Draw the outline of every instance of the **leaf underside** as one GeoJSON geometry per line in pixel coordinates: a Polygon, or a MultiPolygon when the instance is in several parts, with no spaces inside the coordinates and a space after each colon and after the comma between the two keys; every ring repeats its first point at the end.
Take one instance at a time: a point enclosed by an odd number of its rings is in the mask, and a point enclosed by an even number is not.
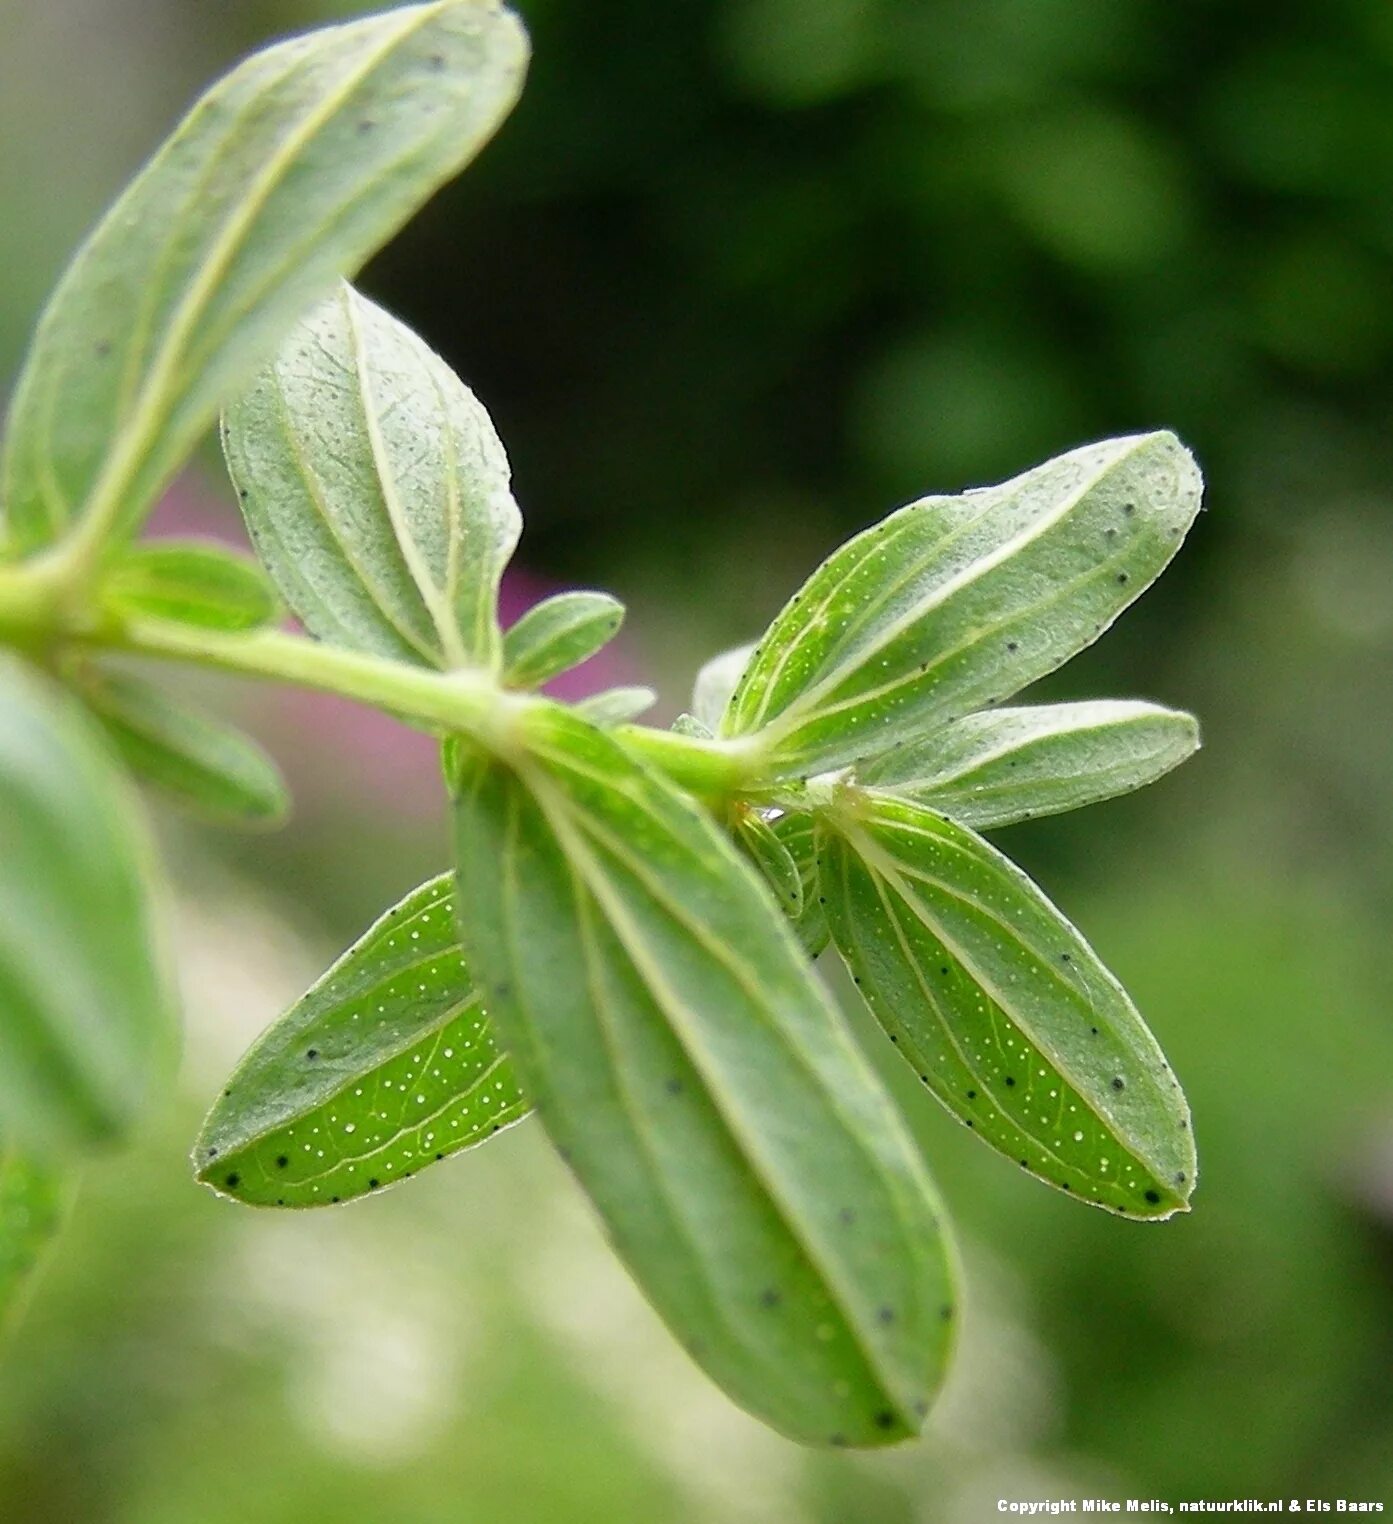
{"type": "Polygon", "coordinates": [[[498,1046],[481,994],[469,976],[455,933],[451,877],[444,874],[415,890],[377,922],[248,1052],[210,1113],[194,1151],[198,1179],[241,1202],[259,1206],[306,1207],[337,1204],[389,1186],[440,1160],[485,1141],[529,1112],[510,1061],[498,1046]]]}
{"type": "Polygon", "coordinates": [[[788,777],[834,769],[878,755],[894,744],[996,703],[1053,670],[1096,639],[1168,564],[1199,507],[1201,483],[1192,459],[1173,435],[1161,433],[1108,441],[1073,451],[1000,486],[911,504],[849,542],[827,560],[781,612],[751,658],[722,718],[719,732],[729,738],[756,734],[766,769],[788,777]]]}
{"type": "Polygon", "coordinates": [[[275,621],[282,611],[274,589],[258,563],[219,544],[193,541],[162,540],[139,543],[123,549],[105,573],[100,590],[101,602],[119,614],[167,619],[204,628],[230,632],[254,629],[275,621]]]}
{"type": "Polygon", "coordinates": [[[787,1435],[810,1443],[885,1444],[917,1431],[944,1369],[955,1312],[952,1266],[936,1198],[912,1143],[755,876],[710,819],[662,779],[645,772],[604,733],[549,705],[528,717],[524,753],[509,767],[463,748],[456,755],[459,920],[466,947],[540,1117],[602,1216],[617,1251],[690,1354],[739,1403],[787,1435]]]}
{"type": "Polygon", "coordinates": [[[503,639],[504,685],[523,690],[536,688],[591,657],[614,638],[622,624],[626,609],[619,601],[604,593],[585,590],[557,594],[533,606],[505,632],[503,639]]]}
{"type": "Polygon", "coordinates": [[[94,723],[73,698],[12,657],[0,658],[0,1130],[41,1166],[52,1149],[109,1142],[124,1133],[146,1097],[167,1080],[174,1050],[171,1004],[152,913],[153,848],[146,835],[140,801],[117,768],[94,723]]]}
{"type": "Polygon", "coordinates": [[[913,744],[893,750],[858,772],[860,782],[915,800],[977,830],[996,828],[1035,817],[1069,811],[1121,795],[1151,783],[1192,755],[1200,742],[1193,717],[1143,702],[1092,701],[1076,703],[995,709],[968,716],[913,744]]]}
{"type": "Polygon", "coordinates": [[[312,634],[337,646],[434,667],[493,666],[503,649],[496,616],[498,582],[520,534],[521,518],[510,492],[507,458],[484,408],[442,360],[405,326],[343,283],[290,333],[272,364],[225,414],[224,449],[251,537],[287,603],[312,634]]]}
{"type": "Polygon", "coordinates": [[[832,934],[873,1014],[928,1090],[986,1142],[1042,1180],[1079,1198],[1127,1216],[1161,1219],[1185,1208],[1195,1181],[1195,1157],[1188,1107],[1163,1054],[1123,990],[1085,942],[1022,872],[971,832],[912,802],[869,793],[818,827],[819,873],[832,934]]]}
{"type": "Polygon", "coordinates": [[[288,326],[341,275],[351,273],[487,141],[516,98],[526,63],[526,38],[512,14],[485,0],[404,7],[292,39],[249,58],[205,95],[93,233],[63,278],[43,318],[14,397],[0,483],[9,551],[26,555],[52,542],[87,511],[115,505],[122,528],[132,529],[215,416],[217,408],[265,361],[288,326]]]}
{"type": "Polygon", "coordinates": [[[289,792],[277,766],[264,750],[247,735],[165,695],[161,689],[136,677],[86,668],[75,675],[76,683],[88,707],[102,725],[118,754],[136,776],[159,790],[171,802],[196,815],[223,825],[266,828],[283,822],[290,810],[289,792]]]}

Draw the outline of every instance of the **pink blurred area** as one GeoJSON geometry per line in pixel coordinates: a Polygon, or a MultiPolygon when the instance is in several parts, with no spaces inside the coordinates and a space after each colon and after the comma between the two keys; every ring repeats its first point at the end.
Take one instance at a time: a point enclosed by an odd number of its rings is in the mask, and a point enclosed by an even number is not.
{"type": "MultiPolygon", "coordinates": [[[[442,805],[437,739],[377,712],[330,695],[292,689],[247,685],[240,696],[237,717],[268,747],[288,777],[299,814],[371,807],[413,818],[437,815],[442,805]]],[[[213,540],[251,554],[248,537],[237,513],[196,475],[186,474],[168,491],[150,518],[146,538],[173,536],[213,540]]],[[[572,702],[609,687],[640,681],[640,671],[622,636],[607,648],[546,686],[545,693],[572,702]]],[[[500,617],[505,629],[540,600],[562,590],[559,585],[514,563],[505,574],[500,595],[500,617]]]]}

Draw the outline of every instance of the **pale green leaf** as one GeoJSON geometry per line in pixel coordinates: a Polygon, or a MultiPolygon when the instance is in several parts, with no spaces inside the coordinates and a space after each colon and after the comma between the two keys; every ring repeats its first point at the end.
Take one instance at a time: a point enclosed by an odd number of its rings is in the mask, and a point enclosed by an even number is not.
{"type": "Polygon", "coordinates": [[[40,1161],[51,1147],[100,1143],[122,1135],[142,1106],[169,1078],[174,1047],[170,990],[155,945],[151,894],[153,858],[139,799],[117,768],[99,732],[76,700],[12,657],[0,658],[0,1132],[40,1161]]]}
{"type": "Polygon", "coordinates": [[[666,781],[643,770],[614,740],[557,706],[541,705],[519,717],[508,764],[462,750],[457,755],[458,915],[463,941],[522,1079],[556,1145],[592,1198],[622,1259],[696,1361],[740,1404],[786,1434],[809,1443],[886,1444],[917,1431],[944,1370],[957,1300],[938,1202],[911,1140],[756,875],[713,821],[666,781]]]}
{"type": "Polygon", "coordinates": [[[762,811],[753,806],[741,803],[735,806],[732,832],[737,844],[761,874],[785,915],[796,924],[804,911],[804,888],[799,866],[762,811]]]}
{"type": "Polygon", "coordinates": [[[122,547],[103,575],[99,596],[103,604],[117,615],[160,618],[221,631],[247,631],[276,621],[282,610],[275,591],[260,564],[217,543],[163,540],[122,547]]]}
{"type": "Polygon", "coordinates": [[[455,931],[450,875],[443,875],[419,887],[379,920],[247,1053],[208,1116],[194,1152],[199,1180],[242,1202],[260,1206],[301,1207],[332,1205],[384,1188],[445,1157],[485,1141],[529,1112],[509,1060],[495,1042],[491,1021],[463,960],[455,931]]]}
{"type": "Polygon", "coordinates": [[[33,1272],[62,1222],[64,1192],[60,1178],[0,1141],[0,1332],[17,1313],[33,1272]]]}
{"type": "Polygon", "coordinates": [[[604,729],[610,729],[631,721],[651,708],[657,701],[657,695],[653,689],[643,686],[624,686],[601,691],[577,702],[574,708],[592,724],[604,729]]]}
{"type": "Polygon", "coordinates": [[[777,617],[746,669],[719,729],[725,737],[748,737],[765,770],[790,777],[829,770],[881,754],[896,742],[995,704],[1058,667],[1096,638],[1166,567],[1199,508],[1202,483],[1193,459],[1172,434],[1155,432],[1077,449],[1002,485],[914,503],[847,543],[821,567],[777,617]]]}
{"type": "Polygon", "coordinates": [[[990,829],[1038,816],[1064,812],[1124,794],[1154,781],[1192,755],[1200,743],[1194,717],[1144,702],[1095,701],[1000,709],[969,715],[910,745],[894,749],[858,771],[858,781],[917,801],[973,829],[990,829]]]}
{"type": "Polygon", "coordinates": [[[703,665],[695,679],[692,702],[692,713],[713,735],[718,732],[722,717],[756,647],[754,643],[748,643],[719,654],[703,665]]]}
{"type": "Polygon", "coordinates": [[[499,580],[520,534],[521,518],[510,492],[508,460],[484,408],[441,359],[407,328],[344,283],[288,336],[272,364],[225,416],[224,447],[252,539],[288,604],[312,634],[335,645],[438,667],[494,666],[503,650],[496,609],[499,580]]]}
{"type": "Polygon", "coordinates": [[[810,813],[786,812],[770,821],[770,828],[793,860],[801,881],[801,906],[793,921],[795,933],[809,955],[815,959],[825,949],[830,938],[818,880],[817,844],[814,819],[810,813]]]}
{"type": "Polygon", "coordinates": [[[849,789],[819,822],[820,879],[833,936],[870,1008],[926,1088],[982,1139],[1039,1178],[1087,1202],[1139,1218],[1163,1218],[1186,1208],[1197,1173],[1188,1107],[1164,1056],[1127,995],[1079,934],[1022,872],[972,832],[910,801],[849,789]]]}
{"type": "Polygon", "coordinates": [[[188,811],[225,825],[270,826],[281,823],[289,813],[290,801],[287,787],[275,763],[251,737],[167,696],[152,684],[128,675],[88,669],[76,675],[77,686],[130,770],[188,811]]]}
{"type": "Polygon", "coordinates": [[[101,526],[133,527],[231,394],[268,358],[286,329],[343,274],[351,273],[488,140],[517,97],[526,63],[526,38],[514,17],[491,0],[452,0],[448,3],[409,6],[298,37],[251,57],[206,94],[92,234],[51,298],[15,395],[0,483],[11,550],[26,554],[55,540],[76,520],[88,514],[101,526]]]}
{"type": "Polygon", "coordinates": [[[519,689],[534,689],[588,659],[615,637],[624,619],[624,605],[607,594],[593,591],[575,591],[552,596],[533,606],[505,632],[503,650],[505,685],[519,689]]]}

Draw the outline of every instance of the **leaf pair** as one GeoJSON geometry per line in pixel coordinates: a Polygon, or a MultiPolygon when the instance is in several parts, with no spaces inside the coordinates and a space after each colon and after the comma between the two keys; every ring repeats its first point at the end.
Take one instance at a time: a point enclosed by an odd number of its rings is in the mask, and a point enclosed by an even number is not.
{"type": "Polygon", "coordinates": [[[812,954],[833,939],[877,1020],[928,1090],[992,1146],[1056,1187],[1123,1214],[1160,1218],[1185,1207],[1196,1175],[1188,1111],[1158,1047],[1115,979],[1037,887],[972,832],[1081,806],[1145,785],[1185,759],[1199,743],[1193,719],[1149,704],[1106,702],[965,711],[998,701],[1086,646],[1161,571],[1199,505],[1199,474],[1174,437],[1160,433],[1081,448],[999,487],[914,503],[838,550],[785,607],[762,642],[715,658],[697,679],[695,718],[755,758],[767,777],[826,775],[786,796],[791,806],[763,826],[783,850],[749,850],[812,954]],[[790,868],[801,878],[801,896],[788,895],[790,868]]]}

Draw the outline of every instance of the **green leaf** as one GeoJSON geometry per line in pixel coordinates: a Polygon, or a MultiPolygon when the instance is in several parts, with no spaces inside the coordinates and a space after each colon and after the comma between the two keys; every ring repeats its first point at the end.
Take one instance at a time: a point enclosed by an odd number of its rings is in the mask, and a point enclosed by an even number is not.
{"type": "Polygon", "coordinates": [[[290,808],[289,792],[275,762],[248,736],[168,697],[153,685],[127,675],[87,669],[75,679],[90,710],[97,716],[122,759],[139,778],[152,784],[185,809],[219,823],[246,826],[273,826],[285,820],[290,808]]]}
{"type": "Polygon", "coordinates": [[[928,1089],[982,1139],[1039,1178],[1087,1202],[1135,1217],[1163,1218],[1186,1207],[1197,1173],[1188,1107],[1159,1047],[1122,988],[1076,931],[1021,871],[970,831],[910,801],[848,789],[819,820],[820,875],[833,937],[876,1018],[928,1089]]]}
{"type": "Polygon", "coordinates": [[[248,59],[204,96],[88,239],[51,299],[15,393],[0,486],[11,550],[26,554],[49,544],[89,514],[101,530],[134,527],[226,400],[269,357],[285,330],[341,275],[353,272],[486,143],[518,95],[526,62],[526,39],[514,16],[486,0],[405,7],[289,40],[248,59]]]}
{"type": "Polygon", "coordinates": [[[1171,434],[1155,432],[1077,449],[1000,486],[916,502],[853,539],[830,557],[778,616],[747,667],[719,729],[724,737],[748,737],[766,772],[792,777],[832,769],[875,756],[893,744],[1000,701],[1058,667],[1093,641],[1152,582],[1171,559],[1200,505],[1201,479],[1192,458],[1171,434]]]}
{"type": "Polygon", "coordinates": [[[343,283],[293,330],[271,365],[225,416],[225,453],[253,541],[288,604],[312,634],[338,646],[437,667],[493,666],[501,659],[502,639],[496,616],[498,582],[520,534],[521,518],[510,492],[508,460],[482,404],[414,333],[343,283]]]}
{"type": "Polygon", "coordinates": [[[461,749],[457,756],[458,915],[464,944],[543,1123],[598,1209],[620,1256],[695,1360],[740,1404],[789,1436],[812,1443],[885,1444],[917,1431],[944,1370],[956,1307],[951,1260],[935,1194],[910,1138],[758,879],[713,821],[666,781],[643,770],[616,742],[569,712],[543,704],[519,716],[508,764],[461,749]]]}
{"type": "Polygon", "coordinates": [[[12,657],[0,658],[0,1132],[40,1161],[52,1147],[102,1143],[123,1134],[144,1102],[170,1077],[174,1045],[169,987],[155,947],[150,883],[154,858],[138,798],[114,765],[98,731],[76,701],[12,657]]]}
{"type": "Polygon", "coordinates": [[[485,1141],[529,1112],[508,1057],[498,1046],[480,994],[466,967],[455,932],[450,875],[442,875],[419,887],[379,920],[246,1054],[210,1113],[194,1150],[195,1167],[200,1181],[242,1202],[260,1206],[304,1207],[332,1205],[390,1185],[441,1159],[485,1141]]]}
{"type": "Polygon", "coordinates": [[[100,590],[101,602],[119,615],[149,616],[220,631],[246,631],[274,622],[281,613],[279,598],[259,563],[215,543],[165,540],[141,543],[121,550],[105,573],[100,590]]]}
{"type": "Polygon", "coordinates": [[[815,823],[811,814],[799,812],[786,812],[770,821],[770,828],[789,854],[797,868],[802,888],[800,910],[792,919],[796,935],[810,957],[817,958],[827,946],[830,936],[819,886],[815,823]]]}
{"type": "Polygon", "coordinates": [[[796,924],[804,911],[804,887],[798,864],[769,821],[758,808],[741,803],[735,806],[732,831],[737,844],[761,874],[785,915],[796,924]]]}
{"type": "Polygon", "coordinates": [[[628,722],[650,709],[657,700],[657,694],[650,688],[642,686],[625,686],[601,691],[577,702],[573,707],[592,724],[603,729],[610,729],[628,722]]]}
{"type": "Polygon", "coordinates": [[[534,689],[588,659],[614,638],[622,624],[625,612],[623,604],[606,594],[593,591],[575,591],[549,597],[528,610],[503,636],[504,684],[515,689],[534,689]]]}
{"type": "Polygon", "coordinates": [[[692,713],[713,735],[718,733],[721,719],[756,647],[753,642],[723,652],[710,660],[698,672],[693,688],[692,713]]]}
{"type": "Polygon", "coordinates": [[[0,1331],[17,1314],[27,1285],[47,1246],[61,1226],[64,1192],[58,1176],[39,1166],[14,1149],[0,1144],[0,1331]]]}
{"type": "Polygon", "coordinates": [[[1143,702],[1098,701],[989,710],[965,717],[908,746],[894,749],[858,772],[860,782],[913,799],[977,830],[998,827],[1037,816],[1064,812],[1123,794],[1151,783],[1192,755],[1199,746],[1198,727],[1192,716],[1143,702]]]}

